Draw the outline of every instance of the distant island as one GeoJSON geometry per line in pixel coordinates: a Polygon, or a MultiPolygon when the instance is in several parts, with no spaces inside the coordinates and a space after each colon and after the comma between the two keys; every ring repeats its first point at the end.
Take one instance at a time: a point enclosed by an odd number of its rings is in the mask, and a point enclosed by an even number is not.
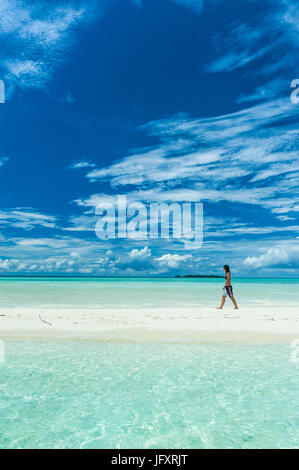
{"type": "Polygon", "coordinates": [[[194,275],[190,274],[188,275],[176,275],[175,278],[222,278],[225,276],[213,275],[194,275]]]}

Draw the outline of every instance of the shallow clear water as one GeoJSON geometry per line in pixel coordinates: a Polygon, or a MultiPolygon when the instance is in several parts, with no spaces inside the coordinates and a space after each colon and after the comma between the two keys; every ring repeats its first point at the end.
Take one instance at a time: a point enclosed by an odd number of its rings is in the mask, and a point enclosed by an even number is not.
{"type": "MultiPolygon", "coordinates": [[[[140,307],[203,306],[213,306],[219,301],[224,283],[224,279],[142,279],[88,278],[0,278],[0,307],[30,306],[47,307],[55,306],[76,307],[91,307],[96,306],[117,307],[140,307]]],[[[286,303],[298,308],[299,300],[299,279],[238,279],[233,279],[234,294],[240,304],[244,306],[251,305],[281,305],[286,303]]]]}
{"type": "Polygon", "coordinates": [[[299,365],[290,361],[290,347],[286,345],[229,345],[152,343],[148,344],[112,343],[73,341],[35,341],[6,342],[6,362],[0,366],[0,448],[230,448],[293,448],[299,446],[299,382],[298,377],[299,365]]]}

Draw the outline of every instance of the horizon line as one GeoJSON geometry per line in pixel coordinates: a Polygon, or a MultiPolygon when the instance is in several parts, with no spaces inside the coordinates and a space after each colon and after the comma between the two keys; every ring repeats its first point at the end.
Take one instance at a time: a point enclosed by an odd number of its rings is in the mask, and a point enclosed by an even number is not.
{"type": "MultiPolygon", "coordinates": [[[[80,278],[95,279],[99,278],[130,279],[192,279],[209,278],[220,279],[225,276],[211,274],[203,275],[184,275],[162,276],[155,275],[149,276],[119,276],[109,275],[105,276],[95,275],[25,275],[5,274],[0,274],[0,278],[45,278],[80,278]]],[[[239,276],[234,276],[234,279],[246,278],[251,279],[299,279],[299,277],[288,277],[258,276],[250,276],[243,275],[239,276]]]]}

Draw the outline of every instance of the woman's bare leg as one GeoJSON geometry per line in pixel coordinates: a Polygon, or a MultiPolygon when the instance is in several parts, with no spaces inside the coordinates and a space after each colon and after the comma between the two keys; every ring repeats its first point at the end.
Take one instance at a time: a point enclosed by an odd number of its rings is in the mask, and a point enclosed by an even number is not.
{"type": "Polygon", "coordinates": [[[218,309],[222,309],[224,305],[226,297],[226,296],[223,295],[221,300],[221,304],[220,307],[216,308],[218,309]]]}
{"type": "Polygon", "coordinates": [[[231,297],[230,297],[234,305],[235,309],[238,309],[238,306],[236,301],[233,296],[231,297]]]}

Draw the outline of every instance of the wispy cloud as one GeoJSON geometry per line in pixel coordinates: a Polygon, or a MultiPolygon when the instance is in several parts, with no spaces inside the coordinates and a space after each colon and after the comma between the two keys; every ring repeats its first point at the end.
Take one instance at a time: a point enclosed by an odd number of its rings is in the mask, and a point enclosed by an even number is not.
{"type": "Polygon", "coordinates": [[[70,104],[75,102],[76,100],[70,91],[66,93],[65,96],[64,96],[60,99],[61,103],[66,103],[70,104]]]}
{"type": "Polygon", "coordinates": [[[224,51],[217,58],[206,67],[206,70],[213,73],[225,72],[229,72],[246,65],[257,58],[261,58],[265,53],[269,51],[271,47],[268,42],[263,41],[266,32],[263,26],[258,28],[243,24],[241,24],[231,28],[230,34],[226,36],[225,40],[219,37],[216,41],[219,45],[220,51],[224,51]]]}
{"type": "Polygon", "coordinates": [[[263,76],[269,76],[275,72],[293,69],[298,53],[298,46],[299,28],[298,13],[292,1],[286,0],[279,0],[277,1],[270,1],[265,5],[258,18],[256,18],[250,23],[236,23],[235,21],[229,25],[225,34],[218,35],[215,39],[215,48],[217,51],[217,56],[206,66],[206,70],[212,73],[229,72],[245,66],[262,58],[263,60],[258,69],[255,68],[254,73],[263,76]]]}
{"type": "MultiPolygon", "coordinates": [[[[126,186],[127,196],[139,200],[196,200],[216,202],[225,201],[254,204],[269,208],[275,213],[276,208],[294,209],[299,202],[298,185],[298,177],[299,171],[297,154],[298,132],[295,127],[296,109],[289,100],[278,99],[264,103],[231,114],[209,118],[190,118],[186,116],[151,122],[142,127],[145,131],[161,140],[160,144],[134,153],[105,168],[93,170],[86,175],[92,181],[108,181],[115,190],[126,186]],[[292,188],[292,204],[290,204],[290,188],[292,188]]],[[[96,195],[80,202],[84,205],[91,205],[100,199],[96,195]]]]}
{"type": "Polygon", "coordinates": [[[5,157],[0,157],[0,167],[1,167],[6,163],[9,161],[9,157],[7,157],[3,156],[5,157]]]}
{"type": "Polygon", "coordinates": [[[18,228],[26,230],[31,230],[36,227],[51,228],[56,227],[56,217],[54,216],[43,214],[30,208],[15,208],[17,209],[3,210],[0,211],[0,227],[11,227],[18,228]]]}
{"type": "Polygon", "coordinates": [[[251,93],[247,95],[242,94],[237,100],[237,103],[249,103],[257,101],[264,101],[268,100],[272,101],[272,100],[281,96],[284,90],[289,90],[290,86],[289,80],[277,78],[266,83],[258,87],[251,93]]]}
{"type": "MultiPolygon", "coordinates": [[[[183,7],[190,9],[195,12],[197,13],[201,13],[202,12],[203,4],[203,0],[171,0],[175,3],[183,7]]],[[[131,0],[133,3],[140,7],[142,6],[143,2],[143,0],[131,0]]]]}
{"type": "Polygon", "coordinates": [[[172,0],[177,4],[190,9],[196,12],[197,13],[201,13],[203,8],[203,0],[172,0]]]}
{"type": "Polygon", "coordinates": [[[96,165],[93,163],[89,161],[81,161],[77,162],[74,162],[71,166],[70,168],[74,169],[91,168],[95,167],[96,165]]]}
{"type": "Polygon", "coordinates": [[[68,2],[67,5],[59,0],[40,5],[36,2],[16,0],[1,0],[0,9],[0,35],[3,45],[1,53],[0,69],[2,70],[2,77],[7,79],[8,83],[23,87],[42,87],[52,75],[57,65],[63,60],[74,40],[72,32],[74,28],[91,19],[92,14],[96,15],[95,2],[77,1],[68,2]]]}

